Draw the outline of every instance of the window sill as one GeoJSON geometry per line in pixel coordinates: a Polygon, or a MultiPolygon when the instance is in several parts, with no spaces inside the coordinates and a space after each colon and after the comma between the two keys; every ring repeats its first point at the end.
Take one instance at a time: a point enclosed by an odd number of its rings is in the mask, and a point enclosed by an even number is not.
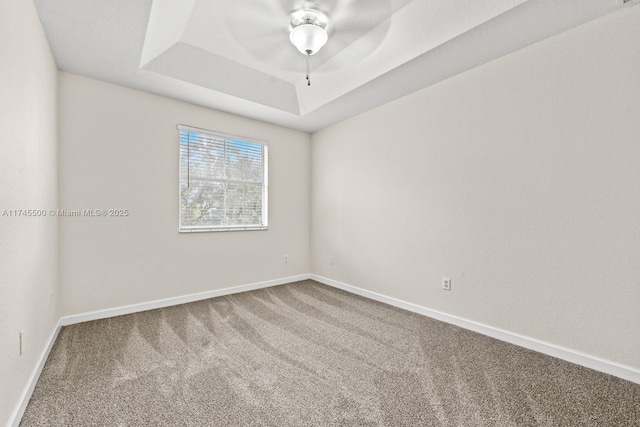
{"type": "Polygon", "coordinates": [[[266,226],[246,226],[244,227],[198,227],[182,228],[178,230],[180,234],[184,233],[188,234],[189,233],[212,232],[242,231],[263,231],[269,228],[266,226]]]}

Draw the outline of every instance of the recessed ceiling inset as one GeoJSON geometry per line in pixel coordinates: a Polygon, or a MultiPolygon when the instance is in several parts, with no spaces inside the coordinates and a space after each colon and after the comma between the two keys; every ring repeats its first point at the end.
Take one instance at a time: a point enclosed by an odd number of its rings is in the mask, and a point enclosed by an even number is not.
{"type": "Polygon", "coordinates": [[[438,82],[625,6],[623,0],[449,0],[241,0],[33,0],[59,69],[65,71],[305,131],[314,131],[438,82]],[[314,84],[307,87],[305,59],[290,41],[291,14],[305,8],[317,10],[327,16],[327,43],[310,58],[314,84]]]}

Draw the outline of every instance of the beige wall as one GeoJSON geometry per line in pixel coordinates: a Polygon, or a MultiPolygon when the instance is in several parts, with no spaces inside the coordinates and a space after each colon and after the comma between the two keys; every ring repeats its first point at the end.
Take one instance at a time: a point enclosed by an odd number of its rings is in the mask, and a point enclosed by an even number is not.
{"type": "Polygon", "coordinates": [[[66,73],[60,73],[60,207],[66,209],[129,209],[130,215],[125,218],[85,218],[69,217],[60,219],[61,257],[61,281],[63,288],[63,315],[69,315],[303,274],[309,273],[309,231],[310,209],[309,190],[310,138],[307,134],[66,73]],[[178,234],[178,123],[266,141],[269,147],[269,229],[265,231],[199,233],[178,234]],[[289,255],[289,263],[282,262],[284,254],[289,255]]]}
{"type": "Polygon", "coordinates": [[[312,272],[318,275],[533,338],[631,366],[640,369],[640,101],[640,7],[627,8],[319,132],[312,136],[312,272]],[[452,292],[440,290],[442,277],[452,278],[452,292]]]}
{"type": "MultiPolygon", "coordinates": [[[[12,209],[55,209],[57,205],[57,159],[56,148],[57,70],[32,2],[21,0],[3,0],[0,6],[0,211],[12,209]]],[[[53,216],[44,218],[0,216],[0,425],[6,424],[53,331],[58,319],[57,300],[58,294],[57,219],[53,216]],[[24,328],[24,354],[19,356],[19,331],[24,328]]]]}

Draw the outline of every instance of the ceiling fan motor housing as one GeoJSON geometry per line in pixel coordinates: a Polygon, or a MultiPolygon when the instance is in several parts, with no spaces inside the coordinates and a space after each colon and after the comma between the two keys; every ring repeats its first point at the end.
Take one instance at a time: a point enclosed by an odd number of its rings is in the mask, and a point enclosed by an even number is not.
{"type": "Polygon", "coordinates": [[[323,13],[314,9],[302,9],[295,12],[291,15],[290,23],[291,27],[290,32],[290,42],[302,53],[309,56],[315,54],[325,45],[328,39],[328,35],[326,29],[328,22],[327,16],[323,13]]]}

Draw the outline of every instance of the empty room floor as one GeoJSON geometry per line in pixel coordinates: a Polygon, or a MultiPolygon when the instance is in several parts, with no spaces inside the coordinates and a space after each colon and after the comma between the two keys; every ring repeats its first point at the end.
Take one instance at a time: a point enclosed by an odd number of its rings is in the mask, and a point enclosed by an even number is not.
{"type": "Polygon", "coordinates": [[[640,426],[640,385],[626,381],[444,323],[308,280],[280,286],[64,327],[60,332],[22,420],[21,426],[105,425],[116,426],[169,425],[194,426],[332,426],[640,426]]]}

